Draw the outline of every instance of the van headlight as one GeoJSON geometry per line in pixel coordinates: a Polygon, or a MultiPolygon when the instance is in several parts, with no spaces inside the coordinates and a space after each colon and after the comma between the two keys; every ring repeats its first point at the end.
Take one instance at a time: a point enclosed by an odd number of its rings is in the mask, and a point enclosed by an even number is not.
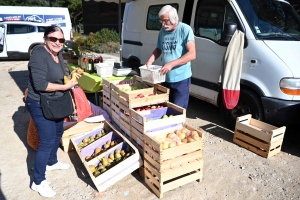
{"type": "Polygon", "coordinates": [[[280,81],[280,88],[283,93],[290,95],[300,95],[300,79],[298,78],[285,78],[280,81]]]}

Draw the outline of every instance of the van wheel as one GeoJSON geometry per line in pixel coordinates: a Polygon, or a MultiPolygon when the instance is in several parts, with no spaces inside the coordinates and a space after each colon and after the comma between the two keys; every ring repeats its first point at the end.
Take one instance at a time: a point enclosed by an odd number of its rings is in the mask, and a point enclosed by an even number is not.
{"type": "Polygon", "coordinates": [[[136,60],[130,60],[128,63],[128,67],[132,68],[132,69],[138,73],[140,76],[140,71],[139,66],[140,68],[140,63],[136,60]]]}
{"type": "Polygon", "coordinates": [[[221,104],[220,109],[223,120],[231,130],[234,130],[236,122],[236,118],[247,114],[251,114],[253,119],[254,118],[261,121],[265,120],[264,119],[264,113],[262,105],[260,99],[257,94],[252,91],[248,89],[244,89],[240,91],[240,96],[239,101],[236,107],[230,110],[226,109],[223,102],[221,104]]]}

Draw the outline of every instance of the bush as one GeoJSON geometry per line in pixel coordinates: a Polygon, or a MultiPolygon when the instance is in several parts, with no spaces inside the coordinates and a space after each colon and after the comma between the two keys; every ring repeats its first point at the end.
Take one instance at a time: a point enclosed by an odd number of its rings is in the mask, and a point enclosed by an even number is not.
{"type": "Polygon", "coordinates": [[[120,48],[120,46],[119,42],[114,42],[110,41],[106,43],[98,43],[91,47],[90,50],[97,53],[114,53],[119,52],[120,48]]]}
{"type": "Polygon", "coordinates": [[[119,35],[115,30],[111,30],[107,28],[104,28],[94,33],[91,32],[88,36],[84,36],[79,34],[74,35],[74,40],[76,44],[80,46],[84,46],[88,49],[94,50],[94,49],[102,53],[109,51],[110,52],[118,52],[119,50],[119,45],[120,39],[119,35]]]}

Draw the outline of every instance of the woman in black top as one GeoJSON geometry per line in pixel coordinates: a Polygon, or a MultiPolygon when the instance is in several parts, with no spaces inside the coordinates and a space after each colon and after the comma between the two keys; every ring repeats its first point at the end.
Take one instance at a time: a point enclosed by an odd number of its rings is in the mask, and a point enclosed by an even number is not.
{"type": "MultiPolygon", "coordinates": [[[[36,125],[40,141],[39,147],[36,154],[34,168],[34,179],[30,189],[39,192],[39,194],[45,197],[52,197],[56,194],[49,185],[45,178],[45,171],[48,171],[58,169],[67,169],[71,166],[68,164],[62,163],[57,160],[57,152],[64,129],[63,128],[63,119],[57,120],[49,120],[44,117],[40,104],[40,95],[46,95],[52,98],[63,96],[63,92],[69,90],[77,84],[77,79],[75,82],[72,80],[65,84],[63,82],[63,78],[66,73],[62,70],[67,70],[64,66],[61,51],[65,41],[63,32],[59,26],[48,26],[44,33],[44,45],[42,46],[36,47],[31,56],[28,66],[29,71],[28,94],[26,101],[29,111],[36,125]]],[[[76,78],[80,78],[80,74],[76,74],[76,78]]]]}

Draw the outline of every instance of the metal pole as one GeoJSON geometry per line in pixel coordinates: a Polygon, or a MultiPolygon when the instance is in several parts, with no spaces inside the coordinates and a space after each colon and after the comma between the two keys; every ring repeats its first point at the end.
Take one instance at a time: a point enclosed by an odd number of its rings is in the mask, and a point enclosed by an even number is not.
{"type": "Polygon", "coordinates": [[[120,66],[122,66],[122,37],[121,22],[121,0],[119,0],[118,11],[118,24],[119,28],[120,44],[120,66]]]}

